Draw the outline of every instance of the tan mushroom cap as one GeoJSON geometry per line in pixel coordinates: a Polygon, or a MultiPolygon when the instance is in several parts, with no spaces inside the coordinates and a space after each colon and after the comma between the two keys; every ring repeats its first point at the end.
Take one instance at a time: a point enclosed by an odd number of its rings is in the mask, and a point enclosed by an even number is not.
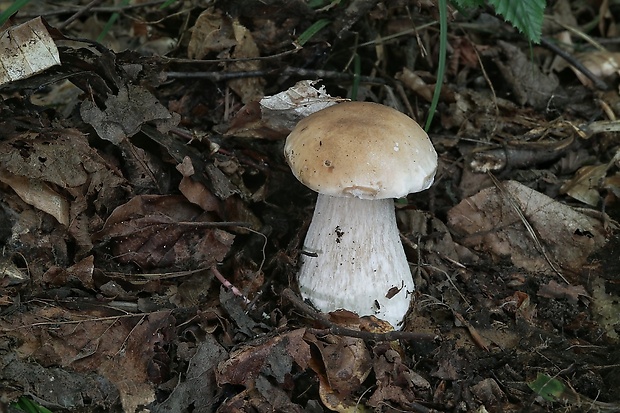
{"type": "Polygon", "coordinates": [[[300,121],[286,139],[284,153],[293,173],[301,183],[317,192],[333,196],[369,199],[396,198],[427,189],[432,184],[437,166],[437,155],[428,136],[416,122],[399,111],[383,105],[367,102],[348,102],[335,105],[319,111],[300,121]]]}

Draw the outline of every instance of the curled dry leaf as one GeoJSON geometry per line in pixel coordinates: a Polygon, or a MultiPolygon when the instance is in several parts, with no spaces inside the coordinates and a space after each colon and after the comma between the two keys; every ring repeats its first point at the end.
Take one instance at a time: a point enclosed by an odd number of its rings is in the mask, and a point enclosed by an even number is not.
{"type": "Polygon", "coordinates": [[[93,278],[94,268],[94,256],[90,255],[72,266],[66,269],[56,266],[49,268],[43,275],[43,281],[51,285],[60,286],[64,286],[70,283],[77,283],[88,289],[95,289],[95,286],[93,278]]]}
{"type": "Polygon", "coordinates": [[[0,179],[7,184],[27,203],[53,216],[62,224],[67,226],[80,245],[87,249],[89,243],[88,224],[82,226],[87,202],[93,203],[96,213],[116,205],[126,183],[120,172],[106,161],[95,149],[91,148],[85,136],[76,129],[60,129],[40,133],[32,132],[22,133],[0,143],[0,179]]]}
{"type": "Polygon", "coordinates": [[[545,108],[548,103],[548,98],[559,85],[559,80],[553,73],[545,74],[536,64],[535,65],[521,49],[510,43],[502,41],[498,41],[506,60],[494,59],[506,83],[512,90],[517,101],[521,105],[528,104],[536,108],[545,108]]]}
{"type": "Polygon", "coordinates": [[[597,165],[588,165],[583,167],[578,170],[573,178],[567,182],[560,188],[560,192],[568,195],[580,201],[593,206],[597,205],[601,197],[599,191],[602,189],[607,189],[618,196],[618,174],[607,176],[610,169],[620,161],[620,150],[618,150],[614,156],[607,164],[597,165]]]}
{"type": "Polygon", "coordinates": [[[405,66],[402,71],[396,74],[396,79],[400,80],[405,85],[412,90],[421,97],[428,102],[432,101],[433,91],[434,85],[430,85],[425,82],[418,74],[412,71],[405,66]]]}
{"type": "MultiPolygon", "coordinates": [[[[596,76],[602,78],[608,78],[615,75],[617,76],[620,72],[620,53],[605,51],[592,51],[594,52],[583,53],[576,56],[579,61],[596,76]]],[[[583,73],[572,66],[569,66],[583,85],[588,86],[592,86],[592,81],[586,77],[583,73]]]]}
{"type": "Polygon", "coordinates": [[[229,129],[226,133],[227,136],[249,137],[267,139],[281,139],[288,135],[298,122],[309,115],[320,110],[346,100],[338,97],[333,97],[326,93],[324,85],[318,89],[314,87],[317,81],[311,80],[303,80],[298,82],[292,87],[275,95],[262,98],[259,102],[249,102],[233,118],[229,129]]]}
{"type": "Polygon", "coordinates": [[[553,272],[545,256],[563,268],[574,271],[579,271],[588,256],[606,243],[606,233],[600,221],[552,199],[515,181],[502,182],[502,189],[495,187],[484,189],[477,194],[462,201],[448,212],[448,225],[462,245],[481,251],[488,252],[496,258],[509,257],[516,266],[535,272],[553,272]],[[523,218],[536,234],[536,239],[526,226],[523,218]]]}
{"type": "Polygon", "coordinates": [[[8,172],[0,170],[0,181],[10,186],[24,202],[33,206],[38,209],[51,215],[61,224],[65,226],[69,225],[69,201],[52,188],[48,183],[38,180],[14,175],[8,172]]]}
{"type": "Polygon", "coordinates": [[[355,411],[351,409],[357,405],[353,394],[359,390],[362,384],[371,372],[372,366],[371,356],[363,340],[358,338],[330,335],[325,336],[320,338],[316,336],[308,334],[307,339],[318,351],[320,358],[313,357],[310,366],[319,377],[320,384],[319,391],[322,402],[331,409],[340,412],[355,411]]]}

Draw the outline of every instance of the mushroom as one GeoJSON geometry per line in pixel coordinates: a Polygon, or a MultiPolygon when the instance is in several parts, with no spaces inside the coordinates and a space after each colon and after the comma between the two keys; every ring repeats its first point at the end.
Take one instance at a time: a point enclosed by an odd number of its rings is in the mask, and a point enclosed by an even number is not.
{"type": "Polygon", "coordinates": [[[408,310],[414,286],[413,278],[404,252],[396,222],[393,199],[427,189],[433,182],[437,164],[437,155],[427,134],[414,120],[394,109],[380,104],[365,102],[348,102],[335,105],[319,111],[300,121],[286,139],[284,153],[294,175],[303,184],[318,193],[314,214],[303,245],[298,276],[299,287],[302,297],[311,301],[323,313],[345,308],[361,316],[374,315],[389,322],[397,328],[408,310]]]}

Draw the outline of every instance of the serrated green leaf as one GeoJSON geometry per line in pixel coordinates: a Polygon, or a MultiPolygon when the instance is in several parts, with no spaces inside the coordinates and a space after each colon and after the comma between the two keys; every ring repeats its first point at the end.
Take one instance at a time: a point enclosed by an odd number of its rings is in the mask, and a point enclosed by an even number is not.
{"type": "Polygon", "coordinates": [[[541,35],[544,12],[546,5],[546,0],[489,0],[489,4],[493,6],[498,14],[502,16],[505,20],[511,23],[531,41],[539,44],[541,35]]]}
{"type": "Polygon", "coordinates": [[[527,383],[529,388],[536,393],[544,399],[548,401],[557,401],[562,395],[565,389],[564,384],[560,381],[547,375],[539,373],[537,377],[533,382],[527,383]]]}

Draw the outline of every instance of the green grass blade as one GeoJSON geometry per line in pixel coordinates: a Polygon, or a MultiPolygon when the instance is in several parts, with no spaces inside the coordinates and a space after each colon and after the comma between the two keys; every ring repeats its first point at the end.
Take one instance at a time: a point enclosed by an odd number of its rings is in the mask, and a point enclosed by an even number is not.
{"type": "Polygon", "coordinates": [[[354,63],[354,74],[350,97],[352,101],[357,100],[357,96],[360,83],[361,65],[361,61],[359,55],[356,53],[354,56],[353,65],[354,63]]]}
{"type": "MultiPolygon", "coordinates": [[[[99,35],[96,40],[98,42],[102,42],[105,37],[109,32],[120,15],[118,12],[114,12],[110,17],[99,35]]],[[[130,0],[123,0],[120,5],[121,7],[129,4],[130,0]]]]}
{"type": "Polygon", "coordinates": [[[0,26],[4,24],[14,13],[18,11],[22,8],[27,4],[28,4],[30,0],[15,0],[4,12],[0,13],[0,26]]]}
{"type": "Polygon", "coordinates": [[[322,29],[330,23],[330,20],[326,19],[320,19],[314,23],[299,36],[297,40],[297,44],[302,47],[306,43],[313,37],[322,29]]]}
{"type": "Polygon", "coordinates": [[[434,116],[438,103],[443,82],[446,65],[447,43],[447,30],[448,32],[447,23],[447,0],[439,0],[440,39],[440,49],[437,76],[434,92],[426,123],[424,129],[428,132],[434,116]]]}

